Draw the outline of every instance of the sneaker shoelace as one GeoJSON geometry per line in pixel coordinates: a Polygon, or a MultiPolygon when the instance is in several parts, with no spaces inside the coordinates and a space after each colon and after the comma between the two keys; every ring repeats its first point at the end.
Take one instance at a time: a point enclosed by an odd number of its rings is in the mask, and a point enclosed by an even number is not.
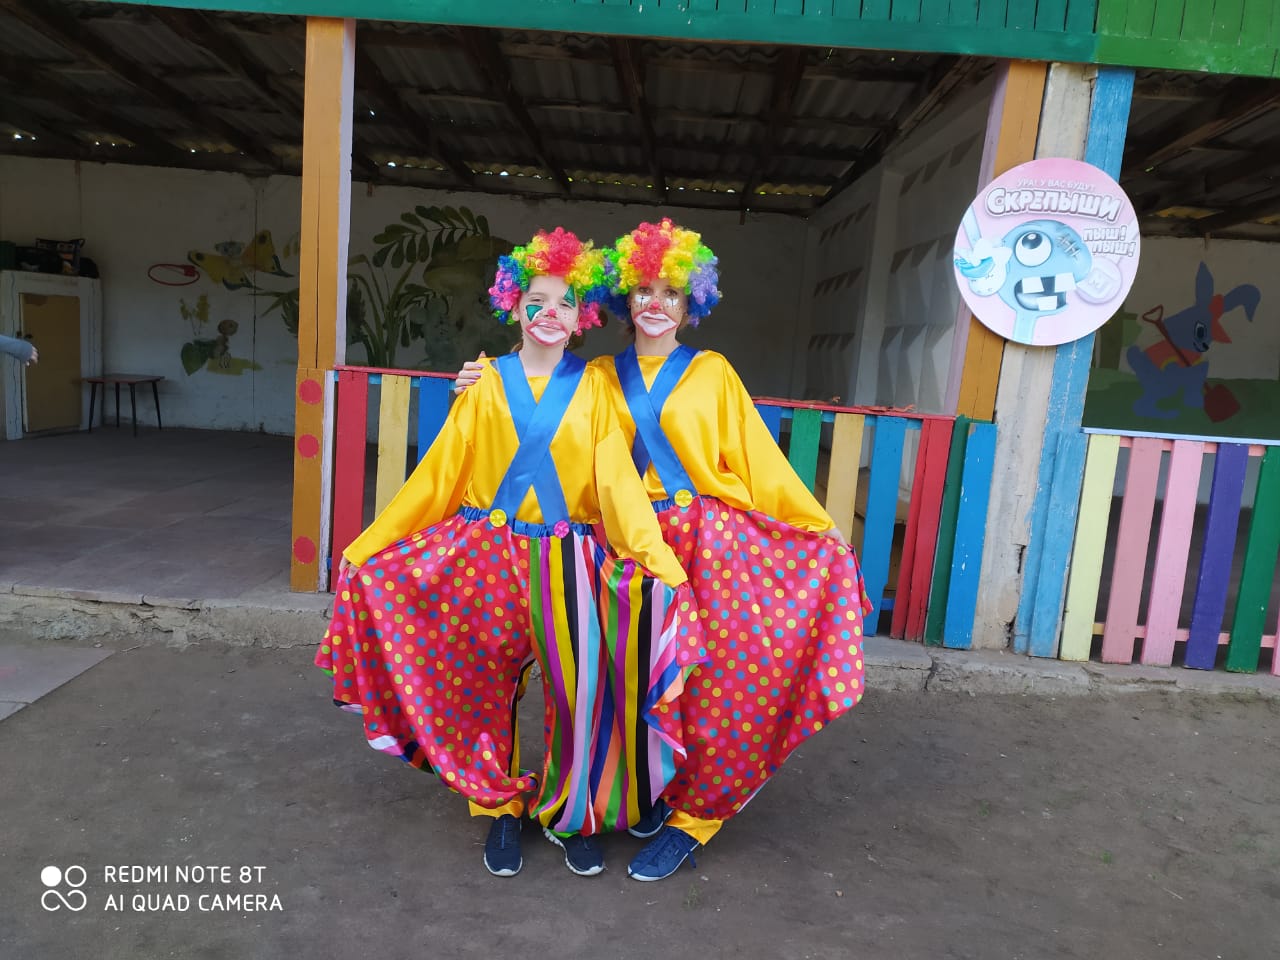
{"type": "Polygon", "coordinates": [[[655,839],[651,860],[665,859],[668,854],[674,852],[691,855],[693,847],[686,843],[682,832],[672,827],[664,827],[663,832],[655,839]]]}
{"type": "Polygon", "coordinates": [[[500,828],[499,849],[506,849],[510,840],[517,835],[519,825],[514,819],[510,820],[502,819],[499,824],[500,828]]]}

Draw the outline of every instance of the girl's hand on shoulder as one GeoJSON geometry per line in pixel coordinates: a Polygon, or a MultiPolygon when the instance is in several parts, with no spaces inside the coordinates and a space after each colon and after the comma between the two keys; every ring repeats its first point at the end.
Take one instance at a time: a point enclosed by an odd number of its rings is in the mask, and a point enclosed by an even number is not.
{"type": "Polygon", "coordinates": [[[486,365],[483,361],[488,356],[482,350],[478,359],[474,361],[468,361],[464,363],[462,368],[458,371],[454,391],[459,394],[478,381],[486,365]]]}

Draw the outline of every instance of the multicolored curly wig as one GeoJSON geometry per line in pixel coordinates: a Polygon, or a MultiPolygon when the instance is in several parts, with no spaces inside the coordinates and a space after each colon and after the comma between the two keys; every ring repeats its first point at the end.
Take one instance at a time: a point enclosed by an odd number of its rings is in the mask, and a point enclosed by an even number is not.
{"type": "Polygon", "coordinates": [[[696,326],[721,299],[718,281],[717,257],[702,241],[699,233],[678,226],[668,217],[657,223],[641,223],[635,230],[619,239],[613,247],[605,252],[608,262],[610,293],[610,308],[629,320],[626,298],[633,289],[648,278],[665,279],[688,296],[688,316],[690,325],[696,326]]]}
{"type": "Polygon", "coordinates": [[[602,325],[600,306],[609,296],[604,253],[593,248],[590,240],[584,243],[573,233],[558,227],[552,232],[539,231],[527,245],[516,247],[510,255],[500,257],[494,284],[489,290],[494,316],[506,324],[519,322],[513,312],[535,276],[551,276],[564,279],[576,293],[579,305],[578,332],[602,325]]]}

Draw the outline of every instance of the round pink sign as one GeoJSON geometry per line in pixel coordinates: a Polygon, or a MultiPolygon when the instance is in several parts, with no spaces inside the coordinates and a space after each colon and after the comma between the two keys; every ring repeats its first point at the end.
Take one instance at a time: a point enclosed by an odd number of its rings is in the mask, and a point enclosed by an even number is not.
{"type": "Polygon", "coordinates": [[[1133,282],[1139,261],[1140,241],[1136,216],[1128,196],[1107,173],[1078,160],[1050,158],[1025,163],[1001,175],[980,192],[965,214],[956,236],[954,255],[956,279],[965,302],[983,324],[1007,339],[1030,345],[1056,345],[1076,340],[1096,330],[1119,310],[1133,282]]]}

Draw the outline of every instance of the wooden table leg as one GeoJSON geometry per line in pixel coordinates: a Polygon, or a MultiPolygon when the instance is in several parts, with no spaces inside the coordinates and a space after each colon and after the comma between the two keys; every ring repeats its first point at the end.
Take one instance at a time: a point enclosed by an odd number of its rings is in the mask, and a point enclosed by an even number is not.
{"type": "Polygon", "coordinates": [[[96,396],[98,384],[95,382],[91,384],[91,399],[88,423],[88,431],[91,432],[93,428],[96,400],[96,396]]]}
{"type": "Polygon", "coordinates": [[[151,385],[153,392],[153,396],[157,418],[157,423],[158,429],[162,429],[162,426],[158,393],[158,386],[156,381],[152,381],[151,385]]]}
{"type": "Polygon", "coordinates": [[[129,386],[131,406],[131,410],[133,427],[133,437],[137,436],[136,394],[136,385],[130,382],[129,386]]]}
{"type": "Polygon", "coordinates": [[[120,383],[115,383],[115,401],[116,423],[116,427],[119,428],[120,424],[120,383]]]}

